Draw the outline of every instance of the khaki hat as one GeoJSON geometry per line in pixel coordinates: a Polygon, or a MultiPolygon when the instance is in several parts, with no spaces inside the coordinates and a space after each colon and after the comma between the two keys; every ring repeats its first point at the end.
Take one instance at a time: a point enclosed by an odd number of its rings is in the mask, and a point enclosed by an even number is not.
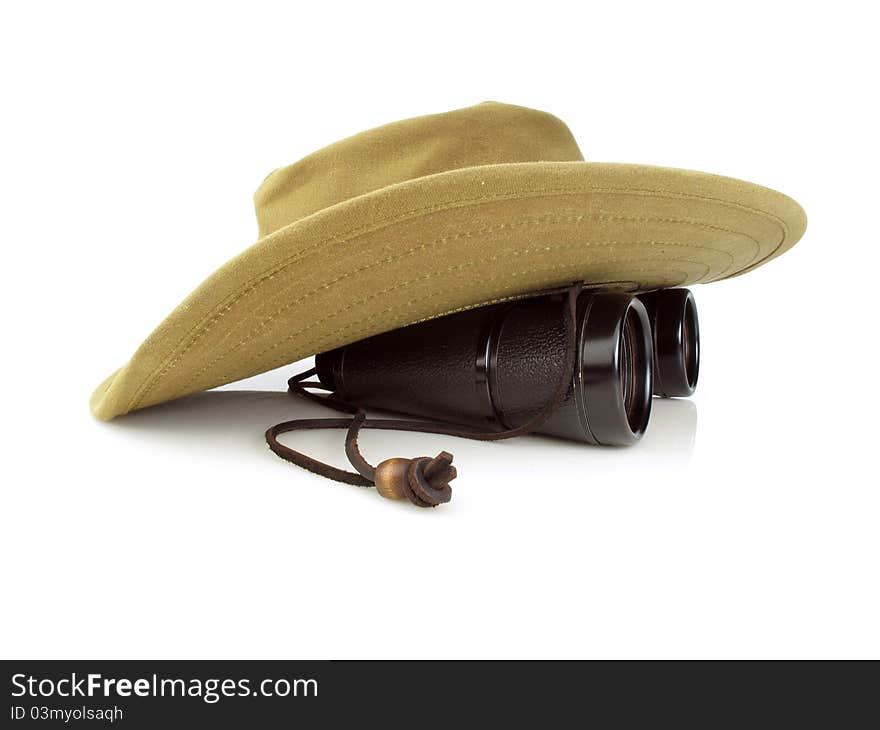
{"type": "Polygon", "coordinates": [[[344,139],[268,176],[255,194],[260,240],[206,279],[143,343],[128,363],[105,380],[90,398],[93,415],[105,419],[248,377],[376,334],[465,309],[516,298],[573,282],[639,291],[717,281],[744,273],[787,251],[803,234],[807,218],[799,205],[785,195],[751,183],[705,173],[633,164],[585,162],[567,125],[548,113],[500,103],[486,103],[459,110],[397,122],[344,139]]]}

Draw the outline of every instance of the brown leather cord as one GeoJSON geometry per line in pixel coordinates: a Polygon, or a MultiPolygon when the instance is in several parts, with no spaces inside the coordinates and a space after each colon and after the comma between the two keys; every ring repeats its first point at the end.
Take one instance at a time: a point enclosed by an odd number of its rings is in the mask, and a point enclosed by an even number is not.
{"type": "Polygon", "coordinates": [[[315,367],[298,374],[288,381],[290,393],[351,415],[345,418],[297,419],[277,424],[268,429],[265,435],[268,446],[278,456],[312,472],[333,480],[362,487],[377,486],[381,494],[394,498],[407,497],[412,503],[422,507],[434,506],[449,501],[451,494],[449,483],[456,475],[452,454],[444,451],[434,458],[389,459],[374,467],[360,453],[357,437],[362,429],[377,429],[429,433],[486,441],[507,439],[526,434],[540,427],[560,405],[567,393],[576,358],[576,306],[583,285],[577,284],[567,287],[564,310],[565,361],[561,377],[551,398],[543,409],[527,422],[515,428],[499,431],[483,431],[446,424],[415,420],[387,419],[369,419],[360,405],[343,400],[333,393],[321,397],[308,389],[328,390],[319,382],[306,380],[317,372],[315,367]],[[356,472],[347,471],[317,460],[280,443],[277,436],[292,431],[331,428],[347,428],[345,451],[356,472]]]}

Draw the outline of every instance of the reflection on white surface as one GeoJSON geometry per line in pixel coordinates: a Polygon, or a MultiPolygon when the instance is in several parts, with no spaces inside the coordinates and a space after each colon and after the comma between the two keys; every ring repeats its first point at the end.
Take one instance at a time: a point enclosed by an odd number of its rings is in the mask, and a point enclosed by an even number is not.
{"type": "MultiPolygon", "coordinates": [[[[110,428],[137,432],[137,437],[172,443],[181,447],[212,450],[220,446],[231,451],[266,452],[263,434],[268,427],[279,422],[296,418],[333,417],[332,411],[279,391],[216,390],[202,393],[132,413],[111,423],[110,428]]],[[[599,462],[609,459],[617,462],[623,455],[629,463],[640,462],[683,464],[689,461],[694,449],[697,420],[697,406],[690,400],[654,398],[651,419],[645,435],[639,443],[631,447],[612,448],[594,447],[549,437],[531,437],[514,440],[526,450],[554,448],[557,456],[570,455],[573,448],[581,458],[587,454],[599,462]]],[[[448,443],[450,437],[422,434],[370,431],[362,437],[379,453],[388,448],[402,453],[428,451],[436,444],[448,443]]],[[[298,442],[303,449],[312,449],[316,457],[344,466],[341,430],[303,432],[283,437],[285,442],[298,442]]],[[[498,451],[484,451],[488,460],[498,455],[498,451]]],[[[480,451],[486,444],[468,442],[480,451]]]]}
{"type": "Polygon", "coordinates": [[[673,460],[688,461],[693,453],[697,426],[697,405],[689,399],[667,399],[654,397],[651,418],[645,434],[637,449],[649,455],[667,457],[673,460]]]}
{"type": "Polygon", "coordinates": [[[315,415],[327,416],[330,412],[312,405],[281,391],[215,390],[200,393],[156,406],[133,412],[111,422],[112,426],[144,432],[160,434],[167,433],[177,438],[186,433],[207,441],[216,437],[224,440],[244,434],[252,434],[256,428],[259,435],[276,422],[315,415]]]}

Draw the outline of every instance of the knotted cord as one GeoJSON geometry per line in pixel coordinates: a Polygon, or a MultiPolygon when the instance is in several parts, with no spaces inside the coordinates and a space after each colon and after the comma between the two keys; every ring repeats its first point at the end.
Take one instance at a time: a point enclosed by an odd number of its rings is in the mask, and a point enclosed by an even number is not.
{"type": "Polygon", "coordinates": [[[498,431],[487,431],[448,424],[406,419],[369,419],[361,405],[344,400],[331,390],[323,397],[310,390],[329,390],[319,382],[307,380],[318,372],[315,367],[293,376],[288,382],[289,393],[350,415],[343,418],[313,418],[289,420],[270,427],[265,435],[268,446],[279,457],[321,476],[340,482],[362,487],[379,486],[383,496],[390,496],[382,486],[387,482],[393,482],[391,490],[396,498],[404,496],[419,507],[432,507],[451,500],[450,482],[457,476],[451,453],[444,451],[433,458],[389,459],[374,467],[361,454],[358,443],[359,432],[364,429],[390,430],[429,433],[485,441],[503,440],[530,433],[544,424],[563,401],[569,388],[576,358],[576,316],[577,300],[582,288],[580,283],[566,288],[563,317],[565,346],[565,359],[560,378],[553,395],[541,411],[525,423],[515,428],[498,431]],[[277,436],[294,430],[346,428],[345,452],[355,471],[348,471],[320,461],[280,443],[277,436]]]}

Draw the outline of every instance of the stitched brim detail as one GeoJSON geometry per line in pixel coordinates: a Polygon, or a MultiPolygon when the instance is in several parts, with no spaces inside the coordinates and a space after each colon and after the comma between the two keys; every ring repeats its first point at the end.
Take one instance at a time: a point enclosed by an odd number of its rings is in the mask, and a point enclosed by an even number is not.
{"type": "Polygon", "coordinates": [[[741,274],[783,253],[801,238],[807,221],[798,203],[775,191],[735,179],[682,170],[623,164],[571,162],[497,165],[456,170],[399,184],[335,205],[272,233],[223,266],[195,290],[144,342],[129,362],[100,385],[90,400],[93,415],[105,419],[247,377],[347,343],[432,317],[526,295],[530,292],[575,281],[640,290],[711,282],[741,274]]]}

